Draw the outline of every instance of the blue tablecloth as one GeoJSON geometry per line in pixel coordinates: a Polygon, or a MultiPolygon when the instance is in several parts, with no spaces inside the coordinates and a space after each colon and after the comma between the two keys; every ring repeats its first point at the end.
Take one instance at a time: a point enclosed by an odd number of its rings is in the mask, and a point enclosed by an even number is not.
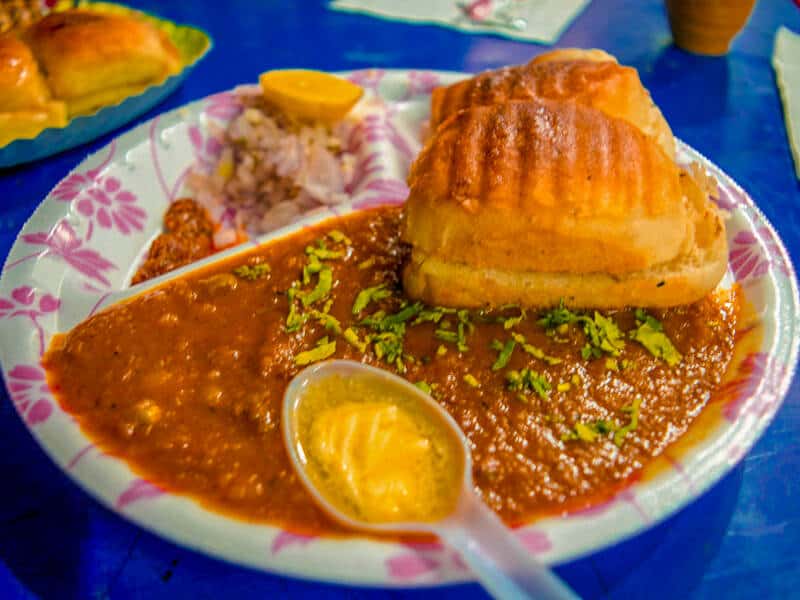
{"type": "MultiPolygon", "coordinates": [[[[484,596],[476,585],[421,591],[358,590],[286,579],[235,567],[178,547],[141,530],[100,506],[67,478],[44,455],[15,414],[3,390],[0,411],[0,598],[13,598],[263,598],[312,595],[330,598],[459,598],[484,596]]],[[[654,0],[595,0],[562,37],[558,46],[602,47],[617,55],[621,62],[635,66],[678,136],[715,161],[750,192],[784,239],[796,264],[800,258],[800,193],[793,171],[770,59],[775,30],[782,24],[800,32],[800,10],[789,0],[762,0],[727,58],[713,59],[690,56],[672,46],[662,2],[654,0]]],[[[736,469],[701,499],[647,533],[602,552],[559,568],[558,572],[588,598],[787,598],[800,596],[800,387],[796,383],[767,433],[736,469]]],[[[414,26],[328,11],[322,2],[246,0],[222,2],[140,0],[130,4],[206,29],[215,39],[215,48],[174,96],[139,121],[205,95],[253,80],[265,69],[294,66],[334,70],[381,66],[473,71],[527,60],[543,47],[486,36],[472,36],[433,26],[414,26]]],[[[108,143],[117,132],[78,149],[20,168],[0,172],[0,260],[4,259],[20,227],[51,188],[89,153],[108,143]]]]}

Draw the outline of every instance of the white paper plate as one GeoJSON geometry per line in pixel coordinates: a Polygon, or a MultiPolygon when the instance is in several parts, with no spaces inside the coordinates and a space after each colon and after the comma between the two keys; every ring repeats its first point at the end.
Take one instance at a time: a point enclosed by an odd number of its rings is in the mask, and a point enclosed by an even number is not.
{"type": "MultiPolygon", "coordinates": [[[[212,161],[217,148],[208,123],[224,124],[240,110],[231,93],[222,93],[174,110],[136,128],[85,161],[56,186],[25,225],[8,258],[0,283],[0,356],[5,381],[18,413],[50,456],[68,474],[105,505],[146,528],[176,542],[237,563],[288,575],[360,585],[416,586],[465,580],[469,575],[457,557],[439,545],[408,545],[355,538],[342,540],[298,536],[267,525],[245,523],[208,511],[187,497],[165,493],[135,476],[123,461],[103,455],[52,398],[39,360],[52,335],[69,327],[118,296],[152,238],[160,231],[162,216],[169,202],[181,193],[184,176],[194,161],[212,161]]],[[[701,161],[719,181],[718,204],[726,211],[730,250],[728,282],[737,281],[764,326],[759,345],[748,354],[714,402],[724,418],[687,451],[672,459],[670,467],[634,484],[603,505],[566,517],[545,519],[517,530],[524,543],[546,563],[562,562],[636,534],[664,518],[704,492],[734,466],[759,437],[779,407],[793,374],[798,352],[798,296],[793,268],[780,239],[750,198],[731,179],[700,155],[681,143],[680,159],[701,161]]],[[[370,90],[359,110],[365,118],[354,139],[362,173],[350,206],[337,209],[337,214],[377,204],[402,202],[406,193],[404,178],[409,163],[420,147],[419,132],[428,113],[430,91],[434,85],[453,82],[464,75],[437,72],[366,70],[348,75],[370,90]]],[[[275,235],[333,215],[326,209],[275,235]]]]}

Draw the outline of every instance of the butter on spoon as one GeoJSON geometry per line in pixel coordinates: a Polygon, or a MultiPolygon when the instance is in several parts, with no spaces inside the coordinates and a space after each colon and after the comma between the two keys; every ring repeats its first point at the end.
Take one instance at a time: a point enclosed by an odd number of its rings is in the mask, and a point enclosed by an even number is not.
{"type": "Polygon", "coordinates": [[[426,393],[405,380],[386,371],[351,361],[335,360],[310,365],[292,380],[284,395],[282,426],[285,445],[296,472],[316,502],[335,520],[350,528],[373,533],[432,533],[460,554],[486,590],[496,598],[575,599],[576,595],[561,580],[533,558],[514,535],[474,492],[470,453],[466,438],[450,415],[426,393]]]}

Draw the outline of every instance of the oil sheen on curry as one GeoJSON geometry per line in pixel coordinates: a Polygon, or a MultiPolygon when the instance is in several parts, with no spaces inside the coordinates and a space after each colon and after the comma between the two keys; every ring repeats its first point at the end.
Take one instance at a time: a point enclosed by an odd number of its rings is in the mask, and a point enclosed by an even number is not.
{"type": "Polygon", "coordinates": [[[306,365],[329,358],[348,358],[395,371],[430,393],[457,421],[471,445],[475,487],[485,502],[512,525],[543,514],[568,510],[605,499],[638,475],[643,467],[685,432],[719,386],[733,353],[737,312],[735,295],[717,293],[695,304],[663,310],[572,311],[562,306],[533,312],[512,305],[488,311],[458,311],[404,300],[398,274],[406,253],[398,237],[400,209],[380,208],[332,219],[168,283],[96,315],[54,340],[44,360],[50,383],[64,407],[105,451],[125,459],[140,475],[169,491],[190,495],[211,508],[247,520],[274,523],[298,532],[334,532],[338,529],[311,500],[288,461],[279,425],[282,396],[289,381],[306,365]]]}

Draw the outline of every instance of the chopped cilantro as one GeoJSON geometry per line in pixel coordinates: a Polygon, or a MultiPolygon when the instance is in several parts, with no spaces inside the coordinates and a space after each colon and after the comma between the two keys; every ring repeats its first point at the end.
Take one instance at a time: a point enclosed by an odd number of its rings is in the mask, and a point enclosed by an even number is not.
{"type": "Polygon", "coordinates": [[[242,279],[253,281],[264,277],[271,272],[269,264],[265,263],[259,263],[261,264],[249,265],[242,265],[232,270],[233,274],[242,279]]]}
{"type": "Polygon", "coordinates": [[[574,425],[573,429],[561,437],[562,441],[582,441],[592,443],[596,441],[600,436],[608,434],[616,429],[616,425],[611,422],[603,420],[598,420],[593,423],[587,422],[578,422],[574,425]]]}
{"type": "Polygon", "coordinates": [[[614,442],[617,446],[621,446],[625,438],[628,433],[637,429],[638,425],[640,405],[643,399],[638,395],[633,401],[631,405],[622,408],[622,411],[628,413],[630,416],[630,420],[628,424],[620,428],[618,428],[614,434],[614,442]]]}
{"type": "Polygon", "coordinates": [[[517,333],[512,333],[512,338],[518,343],[519,343],[524,351],[538,359],[542,360],[549,365],[555,365],[564,362],[559,358],[546,355],[541,349],[528,343],[525,337],[517,333]]]}
{"type": "Polygon", "coordinates": [[[339,230],[331,230],[327,235],[333,242],[338,243],[344,242],[347,246],[352,245],[352,241],[344,233],[339,230]]]}
{"type": "Polygon", "coordinates": [[[367,349],[367,343],[360,339],[356,331],[352,328],[348,328],[344,330],[343,335],[344,339],[350,344],[356,348],[362,353],[365,353],[367,349]]]}
{"type": "Polygon", "coordinates": [[[323,269],[328,267],[321,262],[315,255],[310,255],[307,264],[303,267],[302,276],[302,281],[303,285],[307,285],[311,283],[312,275],[319,273],[323,269]]]}
{"type": "Polygon", "coordinates": [[[457,332],[443,329],[438,329],[434,331],[435,338],[445,342],[456,344],[458,341],[458,336],[457,332]]]}
{"type": "Polygon", "coordinates": [[[558,307],[547,311],[537,322],[546,329],[551,336],[557,333],[564,335],[569,324],[580,323],[589,342],[581,351],[581,356],[586,360],[593,358],[599,358],[603,352],[617,357],[625,345],[624,337],[615,322],[610,317],[605,317],[595,310],[593,317],[575,313],[564,307],[563,302],[558,307]]]}
{"type": "Polygon", "coordinates": [[[436,351],[436,355],[439,356],[443,356],[447,353],[447,349],[444,345],[440,344],[437,349],[436,351]]]}
{"type": "Polygon", "coordinates": [[[515,317],[510,317],[502,319],[503,326],[505,330],[509,330],[516,326],[525,319],[527,318],[527,313],[525,309],[520,309],[520,314],[515,317]]]}
{"type": "Polygon", "coordinates": [[[586,424],[578,422],[575,426],[575,432],[578,438],[584,441],[590,442],[594,442],[599,434],[594,428],[586,424]]]}
{"type": "Polygon", "coordinates": [[[405,366],[402,360],[403,352],[403,339],[402,334],[387,331],[369,336],[374,348],[374,350],[377,358],[397,367],[400,372],[405,372],[405,366]]]}
{"type": "Polygon", "coordinates": [[[372,302],[376,302],[380,300],[391,296],[392,292],[386,288],[386,284],[381,284],[373,287],[366,288],[360,291],[356,298],[352,308],[353,315],[357,315],[367,307],[372,302]]]}
{"type": "Polygon", "coordinates": [[[336,350],[336,340],[331,341],[329,342],[327,337],[325,337],[320,340],[315,348],[300,353],[295,356],[295,364],[298,366],[303,366],[314,363],[327,358],[334,354],[336,350]]]}
{"type": "Polygon", "coordinates": [[[325,298],[331,292],[333,281],[333,277],[332,270],[326,266],[318,272],[318,280],[316,286],[310,291],[299,296],[304,307],[307,307],[325,298]]]}
{"type": "Polygon", "coordinates": [[[527,368],[518,371],[514,370],[507,372],[506,377],[507,388],[512,391],[527,392],[534,392],[543,399],[547,399],[551,389],[551,385],[544,376],[527,368]]]}
{"type": "Polygon", "coordinates": [[[471,322],[469,312],[466,310],[459,310],[457,313],[458,320],[457,331],[457,340],[456,345],[459,352],[465,352],[469,349],[466,343],[466,336],[474,331],[474,326],[471,322]]]}
{"type": "Polygon", "coordinates": [[[643,309],[636,309],[636,316],[638,328],[629,333],[630,338],[644,346],[653,356],[663,359],[671,367],[676,365],[681,361],[682,356],[673,345],[670,340],[663,331],[663,326],[658,320],[649,315],[643,309]]]}
{"type": "Polygon", "coordinates": [[[338,319],[324,311],[312,310],[310,313],[311,317],[315,319],[327,330],[338,335],[342,333],[341,325],[338,319]]]}
{"type": "Polygon", "coordinates": [[[374,266],[374,265],[376,261],[375,257],[371,257],[359,263],[358,268],[360,270],[364,270],[374,266]]]}
{"type": "Polygon", "coordinates": [[[588,442],[594,442],[601,436],[612,434],[615,445],[621,446],[627,434],[638,427],[639,409],[641,402],[641,397],[637,397],[630,406],[623,407],[622,411],[630,415],[630,422],[624,426],[619,426],[615,422],[601,419],[591,422],[580,422],[576,423],[572,430],[562,435],[562,441],[571,441],[578,440],[588,442]]]}
{"type": "Polygon", "coordinates": [[[610,358],[606,358],[605,362],[605,366],[607,370],[615,371],[615,372],[620,370],[619,364],[617,360],[618,359],[610,358]]]}
{"type": "Polygon", "coordinates": [[[430,384],[429,384],[425,381],[419,381],[414,384],[415,386],[424,392],[429,395],[432,395],[433,390],[430,384]]]}
{"type": "Polygon", "coordinates": [[[419,313],[422,309],[422,303],[414,303],[403,308],[398,312],[384,318],[381,324],[381,327],[389,329],[401,323],[404,323],[419,313]]]}
{"type": "Polygon", "coordinates": [[[619,355],[625,344],[623,334],[613,320],[600,314],[599,312],[595,311],[593,320],[587,316],[582,316],[578,319],[582,324],[586,335],[593,349],[597,349],[615,357],[619,355]]]}
{"type": "Polygon", "coordinates": [[[444,316],[446,314],[450,314],[455,313],[455,309],[449,309],[438,307],[432,308],[425,308],[421,310],[412,324],[413,325],[417,325],[426,322],[431,322],[438,324],[444,316]]]}
{"type": "Polygon", "coordinates": [[[305,249],[306,255],[313,256],[321,260],[339,259],[345,256],[346,252],[342,250],[331,250],[327,248],[323,239],[321,239],[316,241],[316,246],[307,246],[305,249]]]}
{"type": "Polygon", "coordinates": [[[495,371],[505,368],[510,360],[514,349],[516,345],[515,341],[512,339],[507,341],[503,346],[496,340],[493,341],[492,348],[497,349],[498,344],[500,347],[499,354],[491,368],[495,371]]]}
{"type": "Polygon", "coordinates": [[[298,331],[307,320],[307,316],[299,312],[298,308],[295,303],[295,299],[299,291],[299,282],[294,282],[287,292],[287,296],[289,304],[289,313],[285,324],[287,333],[292,333],[298,331]]]}
{"type": "Polygon", "coordinates": [[[546,329],[554,329],[562,325],[568,325],[577,321],[578,315],[565,307],[562,299],[558,307],[549,310],[536,322],[546,329]]]}
{"type": "Polygon", "coordinates": [[[472,375],[468,373],[468,374],[464,375],[463,379],[465,383],[471,387],[475,388],[480,387],[480,384],[478,380],[472,375]]]}

